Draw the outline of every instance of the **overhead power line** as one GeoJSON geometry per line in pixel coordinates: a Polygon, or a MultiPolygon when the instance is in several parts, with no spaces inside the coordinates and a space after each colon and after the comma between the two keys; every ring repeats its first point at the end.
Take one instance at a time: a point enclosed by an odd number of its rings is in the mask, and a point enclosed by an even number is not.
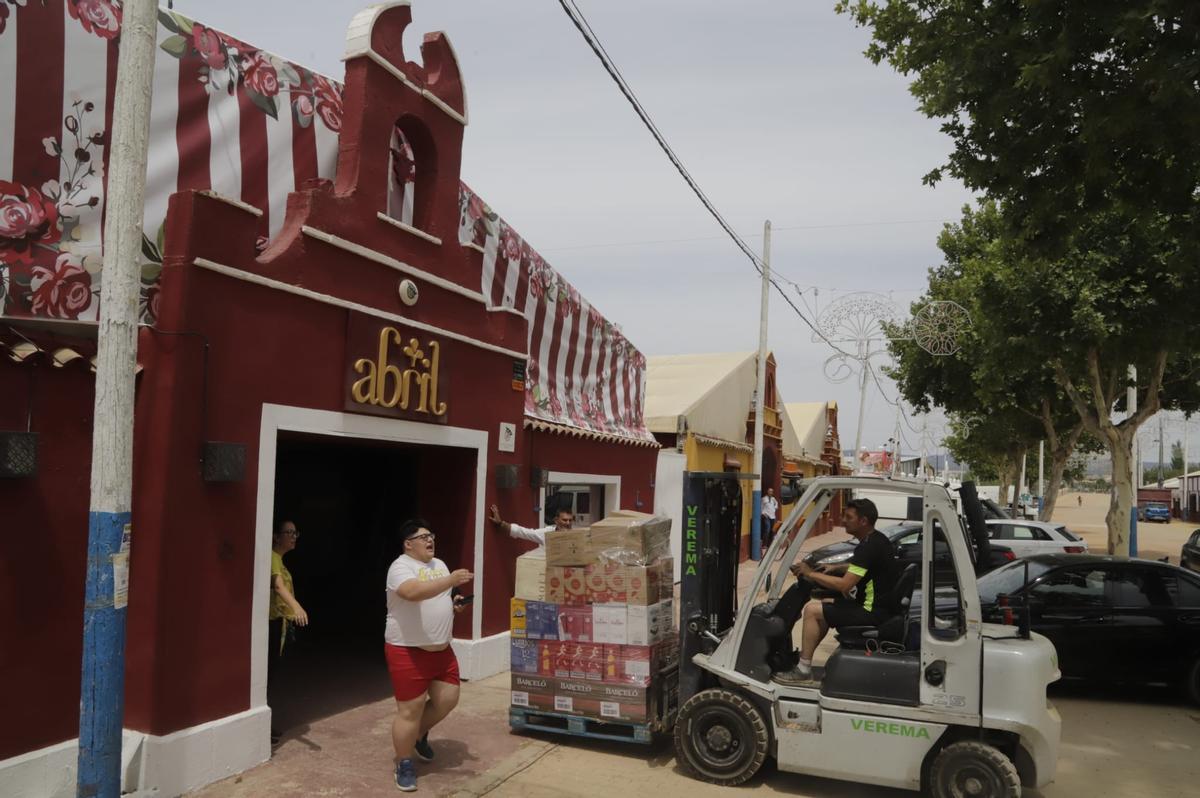
{"type": "MultiPolygon", "coordinates": [[[[584,15],[573,0],[559,0],[560,5],[591,49],[673,165],[702,204],[735,244],[751,262],[758,273],[762,274],[763,264],[761,260],[725,219],[688,171],[656,125],[605,49],[584,15]]],[[[770,279],[771,285],[809,329],[834,350],[848,356],[853,356],[827,338],[824,334],[796,305],[775,279],[770,279]]]]}

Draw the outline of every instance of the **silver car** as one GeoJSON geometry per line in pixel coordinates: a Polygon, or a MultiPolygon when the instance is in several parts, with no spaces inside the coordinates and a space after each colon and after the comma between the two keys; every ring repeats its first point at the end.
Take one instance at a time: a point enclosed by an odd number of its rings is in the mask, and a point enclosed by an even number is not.
{"type": "Polygon", "coordinates": [[[1065,553],[1079,554],[1087,552],[1087,545],[1084,540],[1061,524],[1013,519],[988,519],[989,536],[991,540],[1011,548],[1015,556],[1019,558],[1042,554],[1065,553]]]}

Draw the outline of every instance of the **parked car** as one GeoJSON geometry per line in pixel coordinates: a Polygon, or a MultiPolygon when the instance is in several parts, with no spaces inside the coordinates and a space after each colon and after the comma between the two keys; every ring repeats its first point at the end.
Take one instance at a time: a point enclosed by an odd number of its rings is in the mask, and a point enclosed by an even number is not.
{"type": "Polygon", "coordinates": [[[1069,531],[1064,525],[1045,522],[1005,519],[988,519],[989,537],[994,542],[1011,548],[1018,558],[1051,553],[1086,553],[1088,544],[1077,535],[1069,531]]]}
{"type": "Polygon", "coordinates": [[[1181,550],[1180,565],[1185,568],[1194,571],[1200,571],[1200,529],[1196,529],[1183,545],[1181,550]]]}
{"type": "MultiPolygon", "coordinates": [[[[921,541],[922,525],[918,522],[907,522],[882,528],[878,530],[890,539],[895,548],[897,558],[902,567],[912,563],[921,564],[921,541]]],[[[808,555],[808,561],[816,567],[833,565],[848,562],[857,544],[853,539],[832,544],[816,549],[808,555]]],[[[1016,555],[1010,547],[998,544],[992,546],[987,571],[1017,559],[1016,555]]],[[[943,542],[935,541],[935,556],[949,563],[949,555],[943,542]]]]}
{"type": "Polygon", "coordinates": [[[1049,638],[1056,648],[1063,677],[1108,681],[1181,684],[1191,700],[1200,703],[1200,575],[1162,562],[1101,555],[1040,555],[1010,563],[979,578],[978,587],[985,621],[1002,622],[1005,611],[999,601],[1002,595],[1022,597],[1028,601],[1032,630],[1049,638]]]}
{"type": "Polygon", "coordinates": [[[1171,512],[1169,507],[1166,503],[1160,502],[1152,502],[1139,509],[1139,519],[1147,522],[1152,521],[1165,523],[1169,523],[1171,519],[1171,512]]]}

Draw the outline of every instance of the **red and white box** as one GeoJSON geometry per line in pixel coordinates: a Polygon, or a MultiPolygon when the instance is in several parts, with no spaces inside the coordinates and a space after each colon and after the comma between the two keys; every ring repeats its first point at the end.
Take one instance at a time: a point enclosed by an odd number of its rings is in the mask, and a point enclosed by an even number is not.
{"type": "Polygon", "coordinates": [[[593,642],[593,606],[563,606],[559,607],[558,616],[558,639],[564,641],[579,642],[593,642]]]}

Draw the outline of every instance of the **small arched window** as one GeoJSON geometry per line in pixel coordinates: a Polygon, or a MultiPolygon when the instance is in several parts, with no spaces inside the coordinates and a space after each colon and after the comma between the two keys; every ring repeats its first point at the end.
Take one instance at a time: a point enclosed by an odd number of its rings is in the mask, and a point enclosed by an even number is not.
{"type": "Polygon", "coordinates": [[[432,209],[437,201],[437,186],[438,164],[436,147],[425,125],[417,118],[403,115],[393,125],[389,143],[388,188],[385,214],[392,219],[425,234],[438,235],[432,228],[432,209]]]}
{"type": "Polygon", "coordinates": [[[416,188],[417,165],[413,149],[399,122],[393,127],[389,148],[388,188],[386,213],[391,218],[412,226],[416,188]]]}

